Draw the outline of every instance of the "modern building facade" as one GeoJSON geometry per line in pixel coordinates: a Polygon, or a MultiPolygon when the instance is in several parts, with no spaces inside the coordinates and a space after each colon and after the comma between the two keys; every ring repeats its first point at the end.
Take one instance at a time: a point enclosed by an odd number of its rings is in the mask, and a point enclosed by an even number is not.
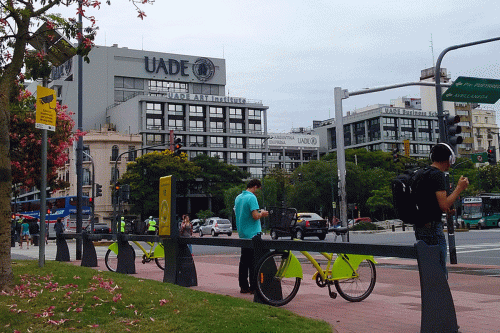
{"type": "MultiPolygon", "coordinates": [[[[262,102],[241,97],[225,96],[226,74],[225,59],[210,58],[128,49],[115,45],[111,47],[96,46],[89,55],[90,63],[83,63],[83,130],[99,129],[104,126],[124,134],[140,134],[143,146],[166,144],[156,149],[170,148],[171,130],[176,138],[181,138],[186,153],[191,158],[201,153],[216,156],[249,172],[253,175],[262,174],[263,162],[263,146],[265,148],[267,107],[262,102]]],[[[77,74],[76,57],[53,71],[51,87],[57,91],[59,101],[68,105],[70,110],[77,111],[77,74]]]]}
{"type": "Polygon", "coordinates": [[[269,138],[268,142],[269,148],[269,152],[267,156],[268,161],[268,166],[272,168],[281,168],[291,172],[298,167],[312,160],[318,160],[320,156],[319,150],[320,146],[319,136],[317,135],[298,133],[292,130],[292,133],[269,133],[269,138]]]}

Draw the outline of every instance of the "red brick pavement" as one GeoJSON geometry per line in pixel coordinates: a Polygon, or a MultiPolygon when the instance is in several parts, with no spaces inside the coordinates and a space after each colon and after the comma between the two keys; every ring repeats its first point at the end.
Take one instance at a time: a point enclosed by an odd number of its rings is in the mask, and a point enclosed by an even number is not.
{"type": "MultiPolygon", "coordinates": [[[[312,265],[303,264],[304,278],[297,296],[288,304],[282,307],[300,315],[323,320],[331,324],[333,331],[341,333],[382,332],[420,332],[421,310],[419,276],[415,260],[377,259],[377,282],[373,293],[364,301],[357,303],[351,303],[341,298],[333,299],[329,298],[327,288],[319,288],[311,278],[314,271],[312,265]]],[[[493,332],[500,332],[500,277],[494,276],[474,275],[478,270],[491,269],[492,275],[500,273],[500,267],[465,265],[450,265],[453,270],[468,270],[468,274],[449,273],[449,284],[454,300],[460,332],[488,333],[493,332]]],[[[198,281],[198,285],[192,289],[247,299],[253,302],[253,296],[239,293],[237,277],[239,255],[194,256],[198,281]]],[[[162,281],[163,273],[152,263],[144,265],[137,259],[135,277],[162,281]]],[[[100,260],[98,269],[106,269],[104,263],[100,260]]]]}

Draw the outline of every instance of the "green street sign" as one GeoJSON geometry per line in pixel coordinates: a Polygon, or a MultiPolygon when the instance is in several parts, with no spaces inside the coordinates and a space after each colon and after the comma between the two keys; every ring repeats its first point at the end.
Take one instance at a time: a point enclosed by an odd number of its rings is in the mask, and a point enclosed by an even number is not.
{"type": "Polygon", "coordinates": [[[476,153],[471,155],[471,158],[472,162],[477,163],[486,163],[488,158],[488,156],[487,152],[484,152],[480,153],[476,153]]]}
{"type": "Polygon", "coordinates": [[[495,104],[500,98],[500,80],[467,77],[459,76],[452,86],[443,93],[443,101],[445,101],[479,103],[490,104],[495,104]]]}

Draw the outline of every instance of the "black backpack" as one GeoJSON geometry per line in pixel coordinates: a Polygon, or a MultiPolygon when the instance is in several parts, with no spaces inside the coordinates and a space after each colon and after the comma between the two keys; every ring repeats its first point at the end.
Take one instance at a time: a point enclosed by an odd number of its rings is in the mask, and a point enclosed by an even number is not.
{"type": "Polygon", "coordinates": [[[426,167],[424,168],[416,168],[405,171],[404,173],[399,175],[393,180],[391,184],[393,196],[393,204],[397,217],[407,224],[419,226],[422,226],[426,223],[424,215],[417,205],[417,196],[416,189],[420,180],[430,171],[430,167],[426,167]]]}

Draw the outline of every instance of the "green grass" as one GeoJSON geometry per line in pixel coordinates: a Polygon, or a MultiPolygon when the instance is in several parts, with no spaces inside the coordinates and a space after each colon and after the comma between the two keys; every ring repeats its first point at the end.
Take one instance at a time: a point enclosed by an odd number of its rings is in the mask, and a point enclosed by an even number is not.
{"type": "Polygon", "coordinates": [[[237,298],[197,291],[171,284],[137,278],[119,273],[105,272],[61,262],[47,261],[44,267],[40,268],[35,260],[13,261],[15,284],[11,291],[0,293],[0,332],[60,332],[64,331],[81,332],[219,332],[332,332],[330,325],[324,322],[301,317],[289,311],[237,298]]]}

